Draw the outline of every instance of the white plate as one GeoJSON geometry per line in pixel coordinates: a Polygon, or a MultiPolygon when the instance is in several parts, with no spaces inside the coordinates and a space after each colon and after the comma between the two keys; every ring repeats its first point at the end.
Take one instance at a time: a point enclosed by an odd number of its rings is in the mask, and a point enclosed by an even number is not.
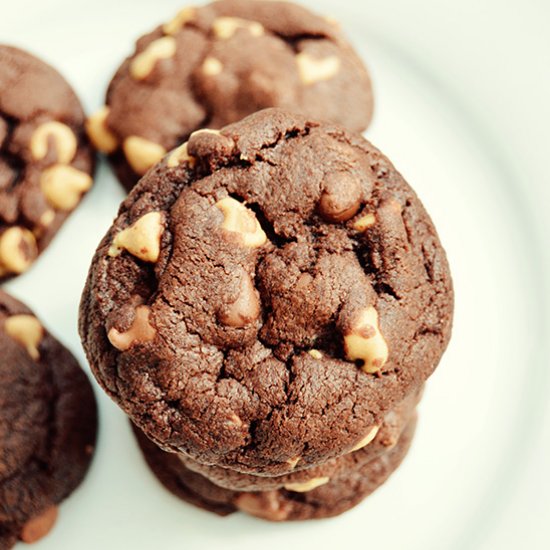
{"type": "MultiPolygon", "coordinates": [[[[65,548],[91,549],[210,548],[266,549],[283,547],[328,548],[361,545],[376,549],[469,549],[514,547],[520,542],[531,548],[542,548],[549,532],[538,522],[549,514],[543,499],[550,478],[542,469],[540,438],[548,392],[545,284],[541,243],[549,227],[540,224],[544,191],[534,180],[544,152],[533,112],[540,104],[522,105],[513,101],[513,81],[508,74],[511,89],[495,95],[505,72],[502,57],[515,58],[519,45],[499,41],[492,55],[481,31],[486,21],[475,0],[463,1],[448,14],[433,0],[409,2],[334,2],[305,2],[338,16],[371,68],[376,88],[376,118],[367,136],[389,156],[420,195],[434,219],[449,255],[456,287],[456,314],[453,340],[423,399],[418,434],[409,457],[389,482],[357,508],[336,519],[295,524],[270,524],[238,514],[222,519],[182,503],[163,489],[145,467],[123,414],[98,390],[101,412],[101,432],[94,465],[83,486],[63,505],[56,529],[34,548],[41,550],[65,548]],[[510,122],[517,119],[530,142],[522,143],[510,122]],[[492,80],[482,70],[485,58],[494,60],[492,80]],[[538,482],[541,495],[532,488],[538,482]]],[[[176,12],[180,2],[167,0],[161,6],[146,2],[96,0],[92,2],[21,0],[2,7],[0,41],[22,46],[54,64],[74,85],[89,110],[99,107],[110,75],[123,56],[131,52],[133,39],[176,12]]],[[[111,221],[123,194],[106,164],[100,164],[96,186],[32,270],[6,287],[33,308],[50,328],[86,365],[76,330],[78,300],[92,252],[111,221]]],[[[488,35],[500,41],[503,29],[514,22],[514,10],[489,10],[501,27],[488,35]]],[[[525,33],[524,52],[536,44],[526,22],[514,28],[516,34],[525,33]]],[[[531,81],[525,97],[539,97],[531,81]]],[[[543,5],[539,14],[550,15],[543,5]]]]}

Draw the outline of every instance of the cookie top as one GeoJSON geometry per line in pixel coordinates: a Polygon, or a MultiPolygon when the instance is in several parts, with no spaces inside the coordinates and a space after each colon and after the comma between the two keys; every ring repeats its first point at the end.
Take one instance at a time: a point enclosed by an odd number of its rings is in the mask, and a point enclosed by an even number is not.
{"type": "Polygon", "coordinates": [[[28,53],[12,47],[0,45],[0,281],[26,271],[51,240],[68,215],[78,204],[83,194],[91,187],[94,164],[94,153],[84,130],[85,117],[79,101],[72,88],[55,69],[28,53]]]}
{"type": "Polygon", "coordinates": [[[184,453],[202,463],[231,467],[238,471],[271,475],[291,472],[298,462],[309,467],[350,451],[398,403],[422,385],[438,364],[450,335],[453,300],[452,285],[445,254],[432,223],[419,200],[390,162],[360,135],[271,108],[218,131],[199,131],[148,173],[121,206],[118,216],[96,251],[81,302],[80,332],[92,369],[102,386],[149,436],[166,449],[184,453]]]}
{"type": "Polygon", "coordinates": [[[44,531],[44,526],[51,525],[55,519],[57,505],[74,490],[84,477],[91,460],[96,439],[97,417],[95,398],[89,380],[69,351],[50,335],[30,310],[4,292],[0,290],[0,340],[3,356],[0,366],[0,497],[0,537],[9,538],[13,537],[28,541],[44,531]]]}
{"type": "Polygon", "coordinates": [[[109,86],[105,106],[88,120],[90,135],[98,148],[109,154],[120,181],[128,189],[169,150],[188,138],[191,133],[201,127],[220,128],[263,108],[280,107],[315,118],[331,120],[355,131],[364,131],[371,119],[373,102],[370,80],[364,65],[349,45],[336,24],[292,3],[250,0],[224,0],[201,7],[186,7],[172,19],[137,41],[135,52],[122,64],[109,86]]]}

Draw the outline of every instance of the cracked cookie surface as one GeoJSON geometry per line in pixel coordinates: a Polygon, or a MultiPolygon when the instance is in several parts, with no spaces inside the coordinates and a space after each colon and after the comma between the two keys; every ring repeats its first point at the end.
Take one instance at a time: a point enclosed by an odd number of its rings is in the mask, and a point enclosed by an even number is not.
{"type": "Polygon", "coordinates": [[[294,486],[294,487],[307,486],[313,480],[333,479],[348,471],[354,470],[388,452],[396,445],[401,435],[415,414],[415,408],[421,397],[421,392],[415,392],[386,415],[381,426],[374,426],[361,441],[345,455],[331,459],[320,465],[313,466],[307,469],[299,469],[300,457],[296,457],[294,467],[297,470],[282,476],[271,476],[247,474],[236,471],[232,469],[206,465],[200,463],[183,455],[178,455],[180,459],[188,469],[201,475],[219,487],[237,491],[271,491],[294,486]]]}
{"type": "Polygon", "coordinates": [[[289,521],[327,518],[338,515],[354,507],[384,483],[403,461],[410,447],[416,426],[416,418],[414,413],[394,447],[371,461],[348,464],[348,468],[341,471],[333,478],[317,478],[308,486],[304,485],[275,490],[259,491],[233,491],[216,485],[203,476],[188,469],[174,454],[163,451],[157,447],[134,426],[134,432],[146,461],[153,472],[164,486],[178,497],[196,506],[223,516],[239,511],[270,521],[289,521]]]}
{"type": "Polygon", "coordinates": [[[0,339],[3,354],[0,370],[0,548],[10,548],[18,539],[31,543],[47,533],[57,517],[57,505],[68,496],[81,482],[91,461],[96,440],[97,418],[96,403],[90,382],[69,351],[50,335],[30,310],[4,292],[0,291],[0,339]]]}
{"type": "Polygon", "coordinates": [[[99,149],[109,154],[120,181],[128,190],[164,154],[201,127],[220,128],[263,108],[280,107],[315,118],[333,121],[355,131],[363,131],[370,123],[373,102],[370,80],[364,65],[346,41],[337,25],[293,3],[249,0],[226,0],[199,7],[185,8],[171,20],[138,40],[135,51],[119,68],[108,89],[105,107],[92,116],[89,123],[90,135],[99,149]]]}
{"type": "Polygon", "coordinates": [[[94,154],[84,128],[85,118],[79,101],[71,87],[55,69],[28,53],[12,47],[0,45],[0,281],[25,272],[49,243],[65,220],[91,186],[94,166],[94,154]]]}
{"type": "Polygon", "coordinates": [[[200,130],[147,174],[122,204],[118,216],[96,251],[81,302],[80,333],[92,370],[102,386],[146,434],[165,449],[184,454],[202,464],[223,466],[255,475],[281,475],[316,465],[350,451],[400,402],[424,384],[437,365],[450,337],[453,300],[452,286],[445,254],[429,217],[417,197],[386,157],[359,135],[270,108],[216,132],[200,130]]]}

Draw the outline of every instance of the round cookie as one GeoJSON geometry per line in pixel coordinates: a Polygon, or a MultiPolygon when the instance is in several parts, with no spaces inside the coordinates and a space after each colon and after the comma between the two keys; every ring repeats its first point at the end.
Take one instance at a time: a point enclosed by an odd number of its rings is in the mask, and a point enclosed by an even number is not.
{"type": "Polygon", "coordinates": [[[32,543],[46,534],[53,525],[57,515],[57,506],[82,482],[91,461],[96,440],[97,420],[96,402],[90,382],[69,351],[49,334],[30,310],[4,292],[0,290],[0,340],[3,356],[0,366],[0,507],[0,548],[9,548],[17,539],[32,543]]]}
{"type": "Polygon", "coordinates": [[[88,120],[89,133],[97,148],[109,154],[114,168],[122,184],[129,190],[147,170],[169,150],[188,138],[193,131],[203,127],[220,128],[263,108],[280,107],[314,118],[332,120],[354,131],[363,131],[370,122],[373,105],[371,83],[366,69],[335,23],[292,3],[250,0],[223,0],[201,7],[186,7],[171,20],[138,40],[135,51],[119,68],[108,89],[105,106],[88,120]]]}
{"type": "Polygon", "coordinates": [[[255,492],[229,490],[219,487],[200,475],[188,469],[175,454],[163,451],[155,445],[138,429],[134,427],[134,431],[145,459],[152,471],[166,488],[180,498],[194,505],[223,516],[239,510],[262,519],[273,521],[285,521],[327,518],[341,514],[358,504],[387,480],[400,464],[408,452],[413,437],[416,424],[415,414],[409,422],[395,446],[377,458],[366,463],[350,464],[349,470],[340,472],[338,476],[330,479],[317,479],[308,487],[303,486],[292,490],[283,489],[255,492]]]}
{"type": "Polygon", "coordinates": [[[342,473],[356,468],[373,460],[395,446],[406,426],[414,415],[416,406],[420,400],[421,392],[415,392],[387,414],[381,426],[375,426],[367,435],[351,452],[343,456],[332,459],[323,464],[282,476],[260,476],[242,473],[226,468],[204,465],[189,458],[184,455],[178,455],[185,466],[190,470],[200,474],[216,485],[230,490],[245,491],[269,491],[291,487],[296,490],[302,487],[309,487],[313,480],[333,479],[342,473]]]}
{"type": "Polygon", "coordinates": [[[83,194],[91,187],[94,164],[94,154],[84,129],[85,119],[81,105],[72,88],[55,69],[28,53],[12,47],[0,45],[0,281],[25,272],[46,247],[72,210],[76,208],[83,194]]]}
{"type": "Polygon", "coordinates": [[[389,411],[424,383],[436,367],[450,337],[453,302],[452,285],[445,254],[432,223],[421,202],[386,157],[360,135],[271,108],[255,114],[218,132],[200,130],[147,174],[121,206],[118,216],[96,251],[81,301],[80,334],[93,372],[106,391],[150,438],[167,450],[183,453],[199,462],[259,475],[280,475],[321,463],[352,450],[389,411]]]}

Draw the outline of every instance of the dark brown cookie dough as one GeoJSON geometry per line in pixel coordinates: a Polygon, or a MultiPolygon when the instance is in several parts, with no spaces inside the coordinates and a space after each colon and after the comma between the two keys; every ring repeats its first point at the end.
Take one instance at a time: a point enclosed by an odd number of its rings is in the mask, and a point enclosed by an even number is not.
{"type": "Polygon", "coordinates": [[[450,337],[453,291],[446,258],[430,218],[412,190],[384,155],[360,136],[274,109],[257,113],[216,133],[201,131],[150,171],[122,204],[119,215],[96,251],[81,302],[80,333],[92,369],[101,385],[147,435],[167,450],[184,453],[198,462],[261,475],[279,475],[319,464],[349,451],[403,399],[421,386],[436,367],[450,337]]]}
{"type": "Polygon", "coordinates": [[[337,476],[332,478],[317,478],[310,480],[309,486],[303,485],[292,490],[284,489],[254,492],[223,489],[202,476],[188,469],[175,454],[162,451],[136,428],[134,430],[145,459],[153,472],[166,488],[180,498],[194,505],[223,516],[239,510],[263,519],[273,521],[285,521],[327,518],[341,514],[358,504],[387,480],[390,475],[394,472],[407,454],[414,434],[416,419],[414,414],[395,446],[375,459],[365,463],[361,462],[349,464],[349,469],[339,472],[337,476]]]}
{"type": "Polygon", "coordinates": [[[72,88],[55,69],[28,53],[12,47],[0,45],[0,281],[26,271],[51,240],[72,210],[77,206],[83,194],[91,187],[94,164],[94,155],[84,129],[85,118],[81,105],[72,88]]]}
{"type": "Polygon", "coordinates": [[[326,119],[340,124],[354,131],[363,131],[371,120],[373,100],[369,76],[363,64],[334,23],[292,3],[249,0],[224,0],[201,7],[185,7],[174,19],[138,40],[135,52],[120,67],[109,86],[105,106],[89,120],[89,133],[98,148],[109,154],[120,181],[129,190],[146,171],[168,151],[187,139],[192,132],[203,127],[220,128],[266,107],[280,107],[317,119],[326,119]]]}
{"type": "Polygon", "coordinates": [[[49,334],[30,310],[0,290],[0,343],[3,355],[0,370],[0,549],[9,548],[17,538],[30,543],[46,534],[55,522],[58,504],[70,494],[81,482],[91,461],[96,440],[97,418],[96,404],[92,388],[87,377],[68,350],[49,334]]]}
{"type": "Polygon", "coordinates": [[[242,473],[226,468],[205,465],[191,459],[184,455],[178,455],[184,464],[189,470],[199,473],[217,486],[232,490],[243,491],[268,491],[291,487],[297,488],[309,485],[312,479],[331,479],[373,460],[395,446],[406,426],[414,415],[415,408],[420,399],[421,392],[415,392],[387,414],[381,426],[375,426],[367,435],[351,452],[343,456],[332,459],[323,464],[306,469],[300,470],[297,462],[293,473],[281,476],[260,476],[242,473]]]}

